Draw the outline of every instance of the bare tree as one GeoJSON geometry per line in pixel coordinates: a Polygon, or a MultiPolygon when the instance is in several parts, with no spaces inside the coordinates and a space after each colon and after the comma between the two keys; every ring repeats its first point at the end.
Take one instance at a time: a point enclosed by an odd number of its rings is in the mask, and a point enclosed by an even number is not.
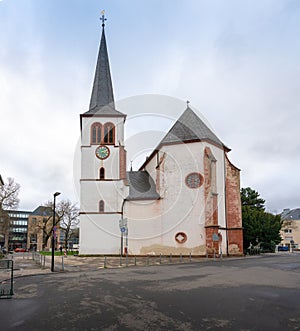
{"type": "Polygon", "coordinates": [[[10,218],[7,212],[7,210],[12,209],[16,209],[18,206],[19,202],[18,195],[20,190],[20,186],[17,182],[16,184],[13,178],[8,178],[6,183],[4,185],[0,186],[0,234],[4,235],[5,237],[5,242],[3,246],[8,247],[9,234],[10,218]]]}
{"type": "MultiPolygon", "coordinates": [[[[49,239],[52,235],[53,231],[53,202],[49,201],[45,203],[44,204],[44,205],[40,207],[40,211],[41,215],[40,215],[38,223],[36,224],[36,228],[39,229],[42,233],[42,240],[43,244],[42,245],[42,249],[44,249],[47,245],[49,239]]],[[[55,225],[56,226],[58,226],[60,221],[59,217],[58,216],[56,212],[55,225]]]]}
{"type": "Polygon", "coordinates": [[[69,242],[73,234],[75,227],[78,225],[79,221],[79,209],[76,204],[72,204],[72,202],[68,200],[64,200],[60,202],[59,203],[57,207],[57,213],[59,217],[60,221],[60,227],[61,231],[63,231],[65,235],[64,244],[64,245],[67,250],[69,246],[69,242]]]}
{"type": "Polygon", "coordinates": [[[18,207],[19,201],[18,196],[20,188],[20,185],[17,183],[15,183],[13,178],[8,178],[8,182],[0,187],[0,209],[3,210],[11,209],[15,209],[18,207]]]}
{"type": "MultiPolygon", "coordinates": [[[[73,229],[75,228],[79,221],[79,209],[76,204],[72,204],[70,200],[63,200],[56,204],[55,213],[55,226],[60,228],[60,230],[64,232],[65,236],[64,245],[67,249],[71,237],[73,233],[73,229]]],[[[43,232],[43,247],[46,247],[49,239],[52,235],[53,231],[53,202],[48,200],[43,206],[48,212],[44,212],[43,220],[39,222],[36,226],[43,232]],[[51,211],[49,214],[49,209],[51,211]]]]}

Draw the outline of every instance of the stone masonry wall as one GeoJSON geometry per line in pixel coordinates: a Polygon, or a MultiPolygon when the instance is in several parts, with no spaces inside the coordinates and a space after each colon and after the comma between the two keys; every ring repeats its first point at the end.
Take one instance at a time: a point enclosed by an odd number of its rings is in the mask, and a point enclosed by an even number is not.
{"type": "Polygon", "coordinates": [[[240,186],[240,170],[233,165],[228,159],[227,155],[225,153],[226,175],[226,212],[228,235],[228,254],[243,254],[243,240],[242,217],[241,209],[240,186]]]}

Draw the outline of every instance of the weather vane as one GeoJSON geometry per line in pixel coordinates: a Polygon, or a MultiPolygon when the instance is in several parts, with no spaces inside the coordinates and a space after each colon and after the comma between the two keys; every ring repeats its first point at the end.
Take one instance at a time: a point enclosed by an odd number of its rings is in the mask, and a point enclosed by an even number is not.
{"type": "Polygon", "coordinates": [[[104,15],[105,15],[105,10],[103,10],[101,11],[101,15],[100,19],[102,22],[102,27],[106,26],[105,25],[105,21],[107,20],[104,15]]]}
{"type": "Polygon", "coordinates": [[[190,101],[188,100],[186,101],[187,107],[189,107],[190,101]]]}

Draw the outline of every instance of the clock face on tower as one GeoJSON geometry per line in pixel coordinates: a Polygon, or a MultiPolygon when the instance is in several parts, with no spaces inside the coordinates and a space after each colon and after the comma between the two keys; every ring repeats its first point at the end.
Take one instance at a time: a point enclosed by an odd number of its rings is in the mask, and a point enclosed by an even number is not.
{"type": "Polygon", "coordinates": [[[109,157],[110,153],[110,151],[108,147],[106,146],[98,146],[96,149],[95,153],[98,158],[102,160],[103,160],[109,157]]]}

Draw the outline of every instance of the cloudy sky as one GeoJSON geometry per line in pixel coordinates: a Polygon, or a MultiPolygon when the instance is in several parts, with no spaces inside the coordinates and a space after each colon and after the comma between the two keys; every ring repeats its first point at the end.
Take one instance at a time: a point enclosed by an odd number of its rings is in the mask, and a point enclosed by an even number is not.
{"type": "MultiPolygon", "coordinates": [[[[182,102],[182,112],[186,100],[190,100],[192,106],[203,114],[223,142],[233,150],[228,154],[232,162],[241,169],[241,186],[256,189],[266,201],[267,210],[278,213],[284,208],[300,207],[299,191],[300,177],[300,38],[300,1],[294,0],[189,0],[185,1],[171,0],[127,0],[104,1],[94,0],[1,0],[0,5],[0,108],[1,115],[0,144],[0,173],[4,179],[11,176],[21,185],[20,200],[20,209],[31,210],[51,198],[56,190],[62,192],[61,198],[79,201],[74,184],[74,156],[80,133],[79,114],[85,112],[88,107],[100,38],[101,24],[99,20],[101,10],[105,8],[107,19],[106,32],[115,96],[117,100],[148,94],[169,96],[182,102]]],[[[132,135],[132,128],[128,128],[127,139],[132,135]]],[[[152,127],[156,128],[157,121],[153,121],[152,127]]],[[[174,110],[174,119],[179,114],[174,110]]]]}

